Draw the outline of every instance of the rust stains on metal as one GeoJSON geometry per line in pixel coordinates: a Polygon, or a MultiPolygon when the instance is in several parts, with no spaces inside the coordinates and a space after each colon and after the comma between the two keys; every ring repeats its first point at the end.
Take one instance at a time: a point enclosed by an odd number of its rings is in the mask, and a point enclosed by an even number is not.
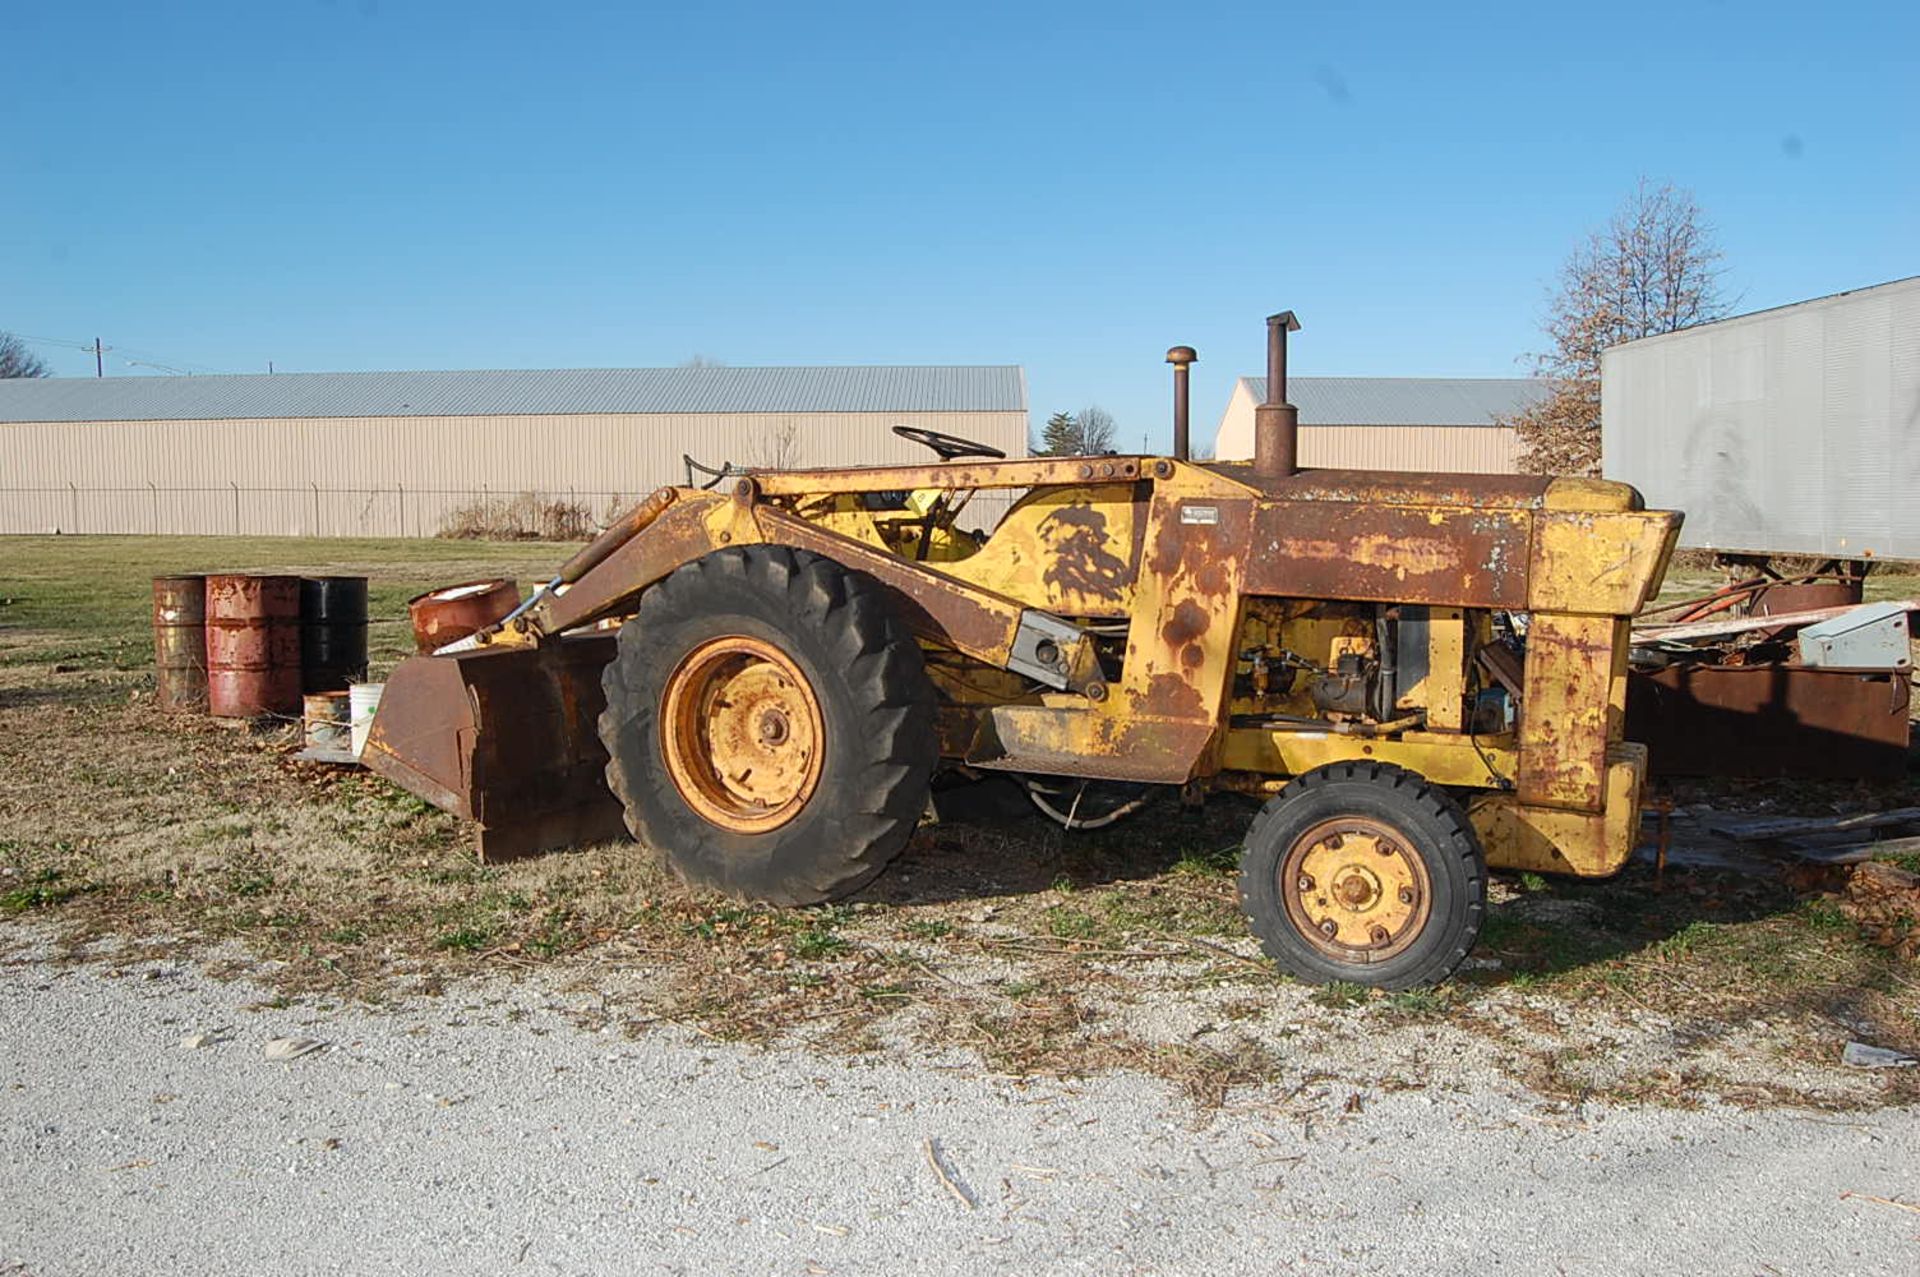
{"type": "Polygon", "coordinates": [[[418,652],[430,653],[493,625],[511,613],[521,601],[517,585],[513,580],[490,578],[437,588],[414,597],[407,605],[412,630],[418,652]]]}
{"type": "Polygon", "coordinates": [[[652,523],[677,497],[676,489],[663,486],[600,534],[597,538],[567,561],[557,574],[561,583],[570,584],[577,582],[589,571],[603,562],[615,551],[652,523]]]}
{"type": "Polygon", "coordinates": [[[156,701],[163,712],[203,712],[207,707],[208,683],[205,617],[205,577],[199,575],[154,577],[153,582],[153,606],[152,613],[156,674],[156,701]]]}
{"type": "Polygon", "coordinates": [[[1249,592],[1281,596],[1492,608],[1521,608],[1527,604],[1530,522],[1527,516],[1478,510],[1308,501],[1261,502],[1255,521],[1246,581],[1249,592]]]}
{"type": "Polygon", "coordinates": [[[1339,502],[1386,506],[1455,507],[1494,511],[1539,509],[1544,505],[1547,490],[1555,481],[1540,476],[1516,475],[1395,473],[1359,470],[1313,469],[1282,477],[1260,475],[1244,463],[1212,463],[1202,467],[1213,474],[1245,484],[1261,494],[1279,500],[1322,503],[1339,502]]]}
{"type": "Polygon", "coordinates": [[[1519,799],[1524,803],[1589,811],[1600,811],[1605,797],[1607,748],[1620,737],[1613,713],[1614,683],[1624,677],[1628,625],[1624,618],[1605,616],[1571,616],[1536,613],[1528,630],[1520,735],[1519,799]]]}
{"type": "Polygon", "coordinates": [[[641,591],[691,560],[722,547],[724,532],[709,526],[709,519],[732,507],[727,497],[706,493],[688,493],[653,518],[643,536],[633,536],[610,551],[603,570],[592,572],[560,593],[544,597],[524,619],[538,632],[549,635],[571,630],[630,610],[641,591]]]}
{"type": "Polygon", "coordinates": [[[533,647],[472,651],[450,656],[419,656],[401,663],[388,679],[362,759],[373,771],[452,814],[479,822],[477,846],[482,861],[492,862],[557,847],[624,838],[623,816],[604,779],[606,759],[595,725],[604,704],[599,675],[615,651],[613,634],[591,634],[533,647]]]}
{"type": "Polygon", "coordinates": [[[1628,681],[1627,736],[1649,746],[1652,771],[1661,775],[1856,777],[1896,778],[1906,773],[1910,735],[1910,679],[1906,670],[1854,670],[1784,664],[1742,665],[1675,664],[1651,673],[1633,672],[1628,681]]]}
{"type": "Polygon", "coordinates": [[[299,577],[272,575],[216,575],[207,577],[206,597],[208,690],[210,713],[219,717],[297,716],[301,707],[299,605],[299,577]]]}
{"type": "Polygon", "coordinates": [[[1209,625],[1208,613],[1193,599],[1182,599],[1174,608],[1172,615],[1161,629],[1162,638],[1170,649],[1184,649],[1205,633],[1209,625]]]}
{"type": "Polygon", "coordinates": [[[828,492],[877,492],[922,489],[941,490],[1017,488],[1067,485],[1088,482],[1132,481],[1142,476],[1147,459],[1136,455],[1089,458],[1041,458],[983,462],[974,461],[920,465],[760,472],[754,476],[763,497],[810,496],[828,492]]]}

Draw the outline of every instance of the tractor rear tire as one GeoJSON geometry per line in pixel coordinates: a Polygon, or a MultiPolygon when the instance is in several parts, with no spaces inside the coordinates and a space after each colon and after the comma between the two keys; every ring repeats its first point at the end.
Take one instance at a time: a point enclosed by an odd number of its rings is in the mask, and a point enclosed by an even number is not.
{"type": "Polygon", "coordinates": [[[602,675],[607,704],[598,729],[610,757],[606,776],[635,838],[659,851],[692,884],[775,905],[804,905],[844,896],[871,881],[904,848],[926,808],[937,749],[934,694],[918,647],[874,579],[812,553],[779,546],[722,549],[687,564],[642,594],[637,612],[620,630],[617,655],[602,675]]]}
{"type": "Polygon", "coordinates": [[[1341,763],[1299,775],[1265,806],[1250,828],[1243,849],[1239,889],[1242,908],[1268,956],[1291,975],[1314,985],[1341,981],[1400,990],[1443,980],[1459,966],[1477,939],[1485,912],[1486,874],[1483,849],[1465,813],[1449,794],[1415,773],[1383,763],[1341,763]]]}

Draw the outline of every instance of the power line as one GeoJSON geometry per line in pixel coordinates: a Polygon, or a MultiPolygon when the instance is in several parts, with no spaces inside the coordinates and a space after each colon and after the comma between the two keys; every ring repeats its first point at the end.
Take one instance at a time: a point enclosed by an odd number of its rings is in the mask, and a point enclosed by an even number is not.
{"type": "Polygon", "coordinates": [[[221,374],[227,370],[185,361],[174,364],[163,363],[164,356],[143,349],[120,347],[104,344],[97,338],[91,342],[77,342],[22,333],[13,334],[28,342],[71,349],[94,355],[96,359],[96,376],[104,376],[104,353],[116,352],[126,356],[139,355],[145,359],[122,359],[128,367],[147,367],[178,375],[188,375],[195,373],[221,374]]]}

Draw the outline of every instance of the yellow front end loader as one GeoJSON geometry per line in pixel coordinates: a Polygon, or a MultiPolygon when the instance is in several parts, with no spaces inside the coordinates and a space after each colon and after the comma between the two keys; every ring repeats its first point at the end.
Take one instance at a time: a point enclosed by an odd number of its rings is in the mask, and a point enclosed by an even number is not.
{"type": "Polygon", "coordinates": [[[1177,788],[1189,802],[1223,789],[1266,798],[1245,839],[1240,895],[1265,952],[1299,978],[1400,988],[1446,978],[1473,946],[1483,916],[1488,865],[1594,877],[1618,871],[1636,843],[1646,751],[1622,738],[1629,619],[1657,590],[1681,522],[1621,484],[1579,479],[1298,470],[1296,410],[1286,402],[1286,335],[1298,325],[1285,313],[1268,320],[1269,401],[1259,409],[1251,464],[1194,464],[1185,449],[1186,348],[1176,348],[1175,455],[1012,459],[965,439],[896,426],[938,454],[930,465],[733,472],[712,488],[663,487],[573,559],[517,613],[455,651],[410,659],[392,674],[371,732],[366,761],[401,786],[479,825],[479,853],[488,861],[632,834],[696,884],[780,905],[822,901],[854,891],[885,869],[924,816],[936,770],[1013,773],[1061,823],[1077,828],[1122,818],[1156,787],[1177,788]],[[989,536],[962,532],[956,520],[973,492],[1020,494],[989,536]]]}

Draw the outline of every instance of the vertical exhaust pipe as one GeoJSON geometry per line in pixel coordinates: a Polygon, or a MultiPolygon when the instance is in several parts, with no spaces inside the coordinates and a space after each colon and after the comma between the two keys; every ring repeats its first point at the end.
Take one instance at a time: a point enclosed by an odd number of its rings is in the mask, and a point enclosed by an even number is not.
{"type": "Polygon", "coordinates": [[[1175,459],[1184,462],[1190,460],[1190,425],[1189,370],[1191,364],[1197,361],[1197,352],[1189,346],[1177,346],[1167,351],[1166,362],[1174,366],[1173,444],[1172,454],[1175,459]]]}
{"type": "Polygon", "coordinates": [[[1287,401],[1287,336],[1302,327],[1292,311],[1283,311],[1268,318],[1268,368],[1266,401],[1255,409],[1253,469],[1256,475],[1272,478],[1288,477],[1298,472],[1298,409],[1287,401]]]}

